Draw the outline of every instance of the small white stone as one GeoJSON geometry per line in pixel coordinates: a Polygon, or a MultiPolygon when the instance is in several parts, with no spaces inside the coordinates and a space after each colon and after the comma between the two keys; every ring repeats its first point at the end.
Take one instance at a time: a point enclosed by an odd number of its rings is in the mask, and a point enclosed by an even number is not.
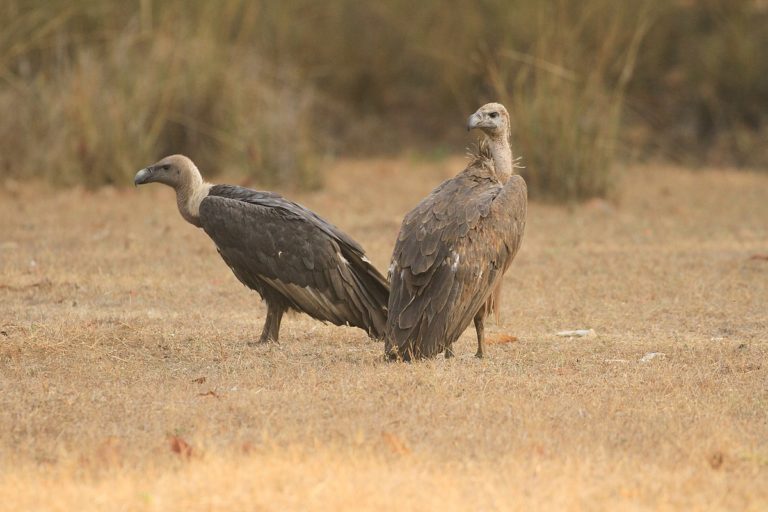
{"type": "Polygon", "coordinates": [[[595,331],[592,329],[580,329],[576,330],[571,330],[561,331],[556,333],[557,336],[566,337],[589,337],[595,335],[595,331]]]}
{"type": "Polygon", "coordinates": [[[658,357],[662,358],[665,357],[665,353],[653,352],[648,352],[650,353],[646,353],[643,357],[638,360],[641,362],[646,363],[658,357]]]}

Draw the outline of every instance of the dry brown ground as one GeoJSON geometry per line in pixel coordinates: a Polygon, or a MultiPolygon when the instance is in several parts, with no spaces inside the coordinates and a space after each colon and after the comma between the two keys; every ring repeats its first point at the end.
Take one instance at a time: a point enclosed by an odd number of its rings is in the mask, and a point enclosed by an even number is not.
{"type": "MultiPolygon", "coordinates": [[[[248,349],[244,343],[258,335],[265,312],[257,296],[238,284],[202,232],[182,222],[168,188],[52,191],[8,182],[0,195],[0,510],[119,510],[378,509],[397,505],[404,510],[585,509],[768,509],[768,261],[752,256],[768,254],[768,175],[632,167],[614,204],[597,201],[568,208],[532,203],[524,246],[507,276],[501,324],[490,326],[491,336],[508,342],[491,345],[486,360],[476,360],[470,330],[457,345],[458,358],[413,364],[386,364],[380,344],[368,341],[362,331],[323,325],[302,315],[285,319],[280,345],[248,349]],[[594,328],[596,336],[574,339],[556,337],[555,331],[594,328]],[[649,351],[665,354],[647,362],[639,361],[649,351]]],[[[440,180],[461,168],[461,158],[443,162],[373,161],[344,162],[334,167],[325,191],[292,195],[354,235],[384,270],[402,215],[440,180]]]]}

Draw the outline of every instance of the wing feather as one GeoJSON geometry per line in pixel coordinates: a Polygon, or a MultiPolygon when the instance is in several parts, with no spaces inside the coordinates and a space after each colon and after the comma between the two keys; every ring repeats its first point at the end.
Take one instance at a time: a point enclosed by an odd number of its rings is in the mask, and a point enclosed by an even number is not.
{"type": "Polygon", "coordinates": [[[324,321],[328,321],[338,325],[349,324],[365,329],[374,337],[381,337],[385,328],[388,287],[385,279],[367,260],[361,247],[348,236],[312,212],[273,193],[252,191],[241,187],[225,186],[213,186],[209,195],[201,203],[200,218],[203,229],[214,241],[222,257],[243,284],[264,294],[265,287],[283,297],[289,306],[324,321]]]}

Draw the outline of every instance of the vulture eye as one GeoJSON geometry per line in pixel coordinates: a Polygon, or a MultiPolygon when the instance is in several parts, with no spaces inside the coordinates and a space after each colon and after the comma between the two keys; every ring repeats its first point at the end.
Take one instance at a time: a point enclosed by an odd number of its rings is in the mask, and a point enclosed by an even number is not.
{"type": "Polygon", "coordinates": [[[171,165],[164,165],[160,168],[163,170],[167,170],[165,171],[169,170],[170,166],[171,165]]]}
{"type": "Polygon", "coordinates": [[[498,117],[498,113],[496,112],[492,112],[488,115],[492,118],[496,118],[498,117]]]}

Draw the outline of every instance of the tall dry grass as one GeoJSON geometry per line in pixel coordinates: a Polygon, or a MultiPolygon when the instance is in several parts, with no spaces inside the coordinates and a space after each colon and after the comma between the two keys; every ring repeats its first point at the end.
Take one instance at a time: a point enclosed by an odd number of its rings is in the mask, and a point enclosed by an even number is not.
{"type": "Polygon", "coordinates": [[[564,1],[550,12],[536,12],[531,22],[537,33],[535,42],[526,53],[517,52],[506,45],[486,60],[487,73],[495,95],[511,106],[515,123],[514,142],[526,165],[521,172],[526,178],[530,188],[539,194],[562,200],[611,194],[615,182],[614,163],[626,90],[633,73],[638,52],[648,26],[648,11],[640,10],[636,13],[614,3],[593,1],[586,9],[568,9],[564,1]],[[603,28],[596,33],[594,29],[599,26],[603,28]]]}
{"type": "Polygon", "coordinates": [[[761,57],[768,40],[768,7],[756,0],[689,2],[646,1],[633,3],[604,0],[487,0],[473,4],[430,0],[415,3],[403,0],[376,3],[347,0],[282,2],[229,0],[219,2],[138,0],[131,2],[9,0],[0,5],[0,106],[7,115],[0,119],[0,172],[7,176],[47,176],[61,182],[124,182],[138,166],[172,151],[190,153],[207,173],[234,167],[266,183],[317,184],[320,179],[319,161],[333,154],[390,154],[409,149],[456,152],[467,143],[462,121],[483,102],[500,99],[510,105],[516,124],[514,148],[524,159],[532,194],[571,199],[611,193],[616,154],[644,158],[660,155],[677,160],[760,165],[768,161],[768,145],[764,145],[768,107],[768,60],[761,57]]]}
{"type": "Polygon", "coordinates": [[[186,20],[181,3],[154,13],[146,0],[138,12],[127,12],[119,5],[101,5],[101,12],[91,13],[89,2],[26,9],[19,2],[12,35],[5,42],[6,87],[0,87],[0,108],[11,114],[0,125],[0,165],[9,176],[43,176],[59,183],[128,183],[135,170],[169,153],[186,153],[193,157],[206,174],[235,167],[264,181],[314,184],[320,179],[313,161],[312,105],[315,100],[311,85],[298,81],[292,68],[267,66],[261,56],[246,45],[220,41],[221,31],[239,15],[234,10],[223,14],[215,4],[199,4],[194,17],[186,20]]]}
{"type": "Polygon", "coordinates": [[[636,77],[628,91],[629,112],[637,134],[634,142],[648,153],[656,154],[689,164],[734,165],[759,168],[768,166],[768,39],[768,3],[761,0],[720,0],[668,2],[657,0],[652,2],[653,22],[638,60],[636,77]]]}

